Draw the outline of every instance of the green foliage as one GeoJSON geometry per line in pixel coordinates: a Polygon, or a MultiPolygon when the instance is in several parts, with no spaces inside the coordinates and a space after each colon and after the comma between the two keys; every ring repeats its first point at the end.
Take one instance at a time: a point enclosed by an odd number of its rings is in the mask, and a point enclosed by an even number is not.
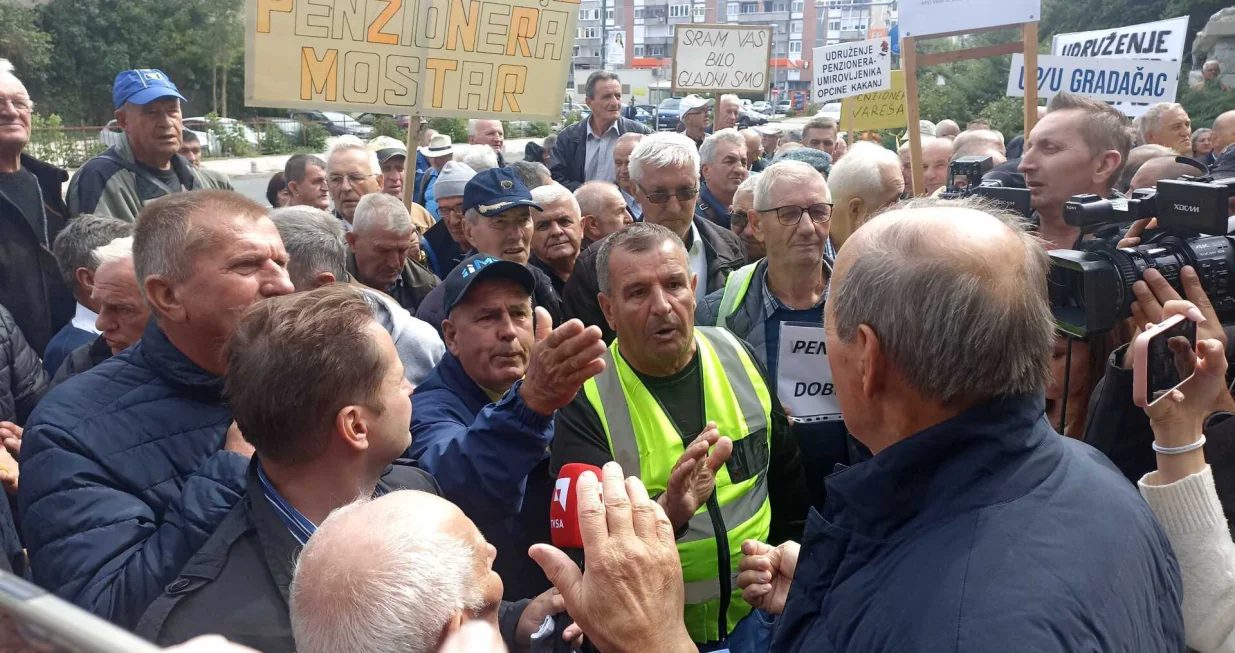
{"type": "Polygon", "coordinates": [[[94,129],[66,129],[60,116],[56,114],[51,114],[45,118],[38,114],[34,114],[31,121],[32,125],[31,139],[26,149],[27,153],[43,161],[64,167],[74,168],[79,167],[88,159],[104,151],[106,147],[99,138],[99,132],[94,129]]]}
{"type": "Polygon", "coordinates": [[[1203,127],[1210,127],[1216,117],[1222,113],[1235,109],[1235,89],[1222,90],[1214,88],[1193,89],[1183,84],[1178,97],[1179,103],[1183,105],[1191,120],[1194,131],[1203,127]]]}
{"type": "Polygon", "coordinates": [[[465,119],[453,118],[434,118],[429,120],[428,127],[440,133],[450,135],[453,143],[467,143],[467,122],[465,119]]]}
{"type": "Polygon", "coordinates": [[[823,105],[822,103],[813,102],[806,105],[803,115],[810,116],[814,116],[822,109],[823,105]]]}
{"type": "Polygon", "coordinates": [[[372,137],[385,136],[390,137],[405,143],[407,139],[407,132],[399,127],[392,117],[383,115],[378,117],[372,124],[373,130],[372,137]]]}
{"type": "Polygon", "coordinates": [[[218,116],[212,112],[207,115],[209,132],[214,136],[219,151],[210,153],[216,156],[228,156],[241,157],[252,156],[255,152],[255,148],[247,139],[243,124],[238,122],[229,124],[220,122],[218,116]]]}
{"type": "Polygon", "coordinates": [[[268,123],[258,132],[259,140],[259,150],[262,155],[273,155],[291,153],[293,150],[293,146],[281,129],[276,125],[272,123],[268,123]]]}
{"type": "Polygon", "coordinates": [[[533,122],[526,131],[526,136],[534,138],[541,138],[549,136],[552,132],[552,126],[546,122],[533,122]]]}
{"type": "Polygon", "coordinates": [[[16,73],[27,86],[35,84],[42,79],[50,58],[52,47],[52,36],[36,25],[37,12],[33,9],[6,2],[0,2],[0,34],[4,35],[0,40],[0,57],[10,60],[16,68],[16,73]]]}
{"type": "Polygon", "coordinates": [[[567,127],[581,121],[582,117],[580,112],[568,112],[564,118],[563,127],[567,127]]]}
{"type": "Polygon", "coordinates": [[[988,120],[994,130],[998,131],[1005,135],[1005,141],[1010,140],[1016,135],[1022,134],[1024,130],[1024,109],[1023,98],[1004,97],[987,105],[979,112],[979,116],[988,120]]]}
{"type": "Polygon", "coordinates": [[[321,152],[325,150],[326,146],[326,142],[330,135],[329,131],[323,126],[315,122],[303,123],[301,131],[302,145],[312,152],[321,152]]]}

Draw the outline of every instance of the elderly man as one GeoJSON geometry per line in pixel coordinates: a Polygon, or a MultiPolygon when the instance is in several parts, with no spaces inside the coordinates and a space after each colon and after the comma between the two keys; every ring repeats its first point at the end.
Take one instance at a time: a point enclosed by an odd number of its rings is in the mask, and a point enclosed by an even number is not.
{"type": "MultiPolygon", "coordinates": [[[[271,212],[271,218],[279,231],[289,257],[287,271],[296,292],[304,292],[337,282],[346,282],[350,275],[347,269],[349,249],[341,223],[326,212],[306,207],[295,207],[271,212]]],[[[370,300],[375,320],[385,328],[390,335],[403,365],[405,376],[413,386],[419,385],[441,358],[446,350],[435,329],[415,317],[388,295],[353,281],[353,286],[361,289],[370,300]]]]}
{"type": "Polygon", "coordinates": [[[529,267],[483,253],[468,258],[443,282],[446,319],[441,323],[449,352],[413,395],[413,441],[409,454],[440,481],[446,497],[462,509],[499,550],[498,569],[507,583],[507,599],[527,598],[548,588],[547,582],[525,554],[530,544],[547,540],[547,510],[554,481],[548,472],[548,448],[553,440],[553,414],[572,399],[585,380],[599,372],[603,350],[599,330],[572,320],[550,332],[553,325],[547,312],[533,307],[531,296],[538,284],[529,267]]]}
{"type": "Polygon", "coordinates": [[[762,140],[763,157],[769,161],[774,157],[780,142],[781,135],[779,130],[774,127],[764,127],[759,130],[762,140]]]}
{"type": "Polygon", "coordinates": [[[1170,148],[1182,156],[1192,156],[1191,129],[1191,120],[1182,105],[1175,103],[1161,103],[1151,106],[1139,119],[1137,141],[1139,145],[1156,144],[1170,148]]]}
{"type": "Polygon", "coordinates": [[[467,238],[463,205],[463,196],[466,185],[476,174],[469,166],[448,160],[434,178],[433,187],[439,220],[435,225],[425,232],[423,245],[430,268],[439,279],[445,278],[473,247],[467,238]]]}
{"type": "Polygon", "coordinates": [[[829,230],[832,243],[839,250],[854,231],[882,209],[898,201],[905,192],[905,184],[897,155],[886,148],[871,142],[862,141],[853,145],[843,162],[836,165],[828,179],[828,185],[832,195],[833,209],[829,230]]]}
{"type": "Polygon", "coordinates": [[[638,223],[598,244],[601,302],[606,319],[618,338],[604,353],[604,367],[556,417],[552,461],[554,471],[573,461],[600,466],[614,460],[637,475],[658,500],[678,533],[686,532],[678,541],[687,590],[684,620],[693,641],[709,647],[728,636],[738,621],[750,612],[731,576],[732,562],[741,555],[736,545],[744,538],[779,542],[799,532],[809,503],[797,444],[791,436],[781,406],[750,350],[725,329],[694,326],[696,275],[692,272],[687,253],[676,233],[653,223],[638,223]],[[718,552],[715,542],[733,543],[718,552]]]}
{"type": "Polygon", "coordinates": [[[364,196],[355,209],[353,229],[345,235],[350,251],[347,260],[347,271],[360,283],[385,293],[393,298],[407,311],[415,312],[425,298],[438,283],[437,277],[413,261],[419,259],[419,235],[412,223],[408,210],[399,198],[383,193],[364,196]]]}
{"type": "Polygon", "coordinates": [[[407,150],[404,144],[393,138],[380,136],[369,141],[369,148],[375,151],[380,168],[381,180],[381,192],[399,199],[403,199],[403,182],[407,159],[407,150]]]}
{"type": "Polygon", "coordinates": [[[1215,158],[1221,155],[1226,148],[1235,143],[1235,109],[1221,114],[1214,120],[1212,127],[1213,153],[1215,158]]]}
{"type": "Polygon", "coordinates": [[[954,139],[962,133],[957,122],[950,119],[945,119],[936,124],[935,137],[954,139]]]}
{"type": "MultiPolygon", "coordinates": [[[[953,140],[923,137],[921,146],[922,152],[922,160],[921,165],[924,172],[924,180],[925,188],[913,194],[920,196],[929,196],[946,185],[952,154],[953,140]]],[[[910,144],[907,140],[898,151],[902,167],[902,174],[907,194],[913,188],[913,181],[910,144]]]]}
{"type": "Polygon", "coordinates": [[[178,154],[186,159],[202,178],[207,180],[207,187],[230,190],[234,190],[229,178],[223,173],[201,168],[202,146],[196,132],[183,128],[180,148],[178,154]]]}
{"type": "Polygon", "coordinates": [[[69,353],[54,372],[53,387],[70,377],[88,370],[135,344],[141,337],[150,316],[150,308],[144,300],[137,280],[133,258],[133,239],[126,236],[114,240],[94,250],[93,255],[98,264],[93,277],[91,297],[98,310],[95,327],[101,332],[98,337],[69,353]]]}
{"type": "Polygon", "coordinates": [[[755,237],[754,228],[749,217],[754,207],[754,190],[759,176],[751,176],[741,183],[734,195],[733,202],[729,208],[730,228],[741,240],[745,254],[746,263],[752,263],[766,256],[766,250],[763,243],[755,237]]]}
{"type": "Polygon", "coordinates": [[[760,133],[752,128],[748,128],[740,131],[745,141],[748,166],[752,173],[758,173],[763,171],[767,167],[768,163],[762,156],[762,146],[760,133]]]}
{"type": "Polygon", "coordinates": [[[605,182],[588,182],[580,187],[574,194],[580,210],[583,235],[580,246],[580,251],[585,250],[594,243],[632,223],[633,217],[620,190],[613,184],[605,182]]]}
{"type": "Polygon", "coordinates": [[[380,192],[381,188],[381,172],[376,153],[368,148],[365,143],[355,136],[345,135],[327,140],[327,184],[336,217],[344,223],[344,229],[350,231],[353,227],[356,208],[361,198],[367,195],[380,192]]]}
{"type": "Polygon", "coordinates": [[[228,342],[225,387],[236,424],[255,451],[241,486],[242,498],[144,614],[135,632],[165,647],[211,632],[268,653],[295,652],[286,598],[296,556],[331,512],[360,496],[377,496],[406,488],[436,494],[439,490],[432,477],[406,460],[396,462],[410,443],[411,390],[390,335],[376,322],[371,305],[362,292],[341,283],[261,303],[247,313],[228,342]],[[201,568],[215,570],[203,578],[201,568]]]}
{"type": "Polygon", "coordinates": [[[529,263],[548,275],[559,297],[574,268],[575,262],[581,250],[583,231],[581,220],[581,207],[572,193],[563,186],[553,183],[531,189],[532,200],[542,208],[532,211],[533,229],[531,239],[532,256],[529,263]]]}
{"type": "Polygon", "coordinates": [[[635,198],[635,189],[629,173],[630,156],[645,135],[641,133],[628,133],[620,137],[614,149],[614,158],[616,181],[616,185],[621,192],[634,220],[642,220],[642,210],[635,198]]]}
{"type": "Polygon", "coordinates": [[[1060,93],[1050,100],[1046,115],[1027,136],[1025,152],[1018,169],[1024,176],[1031,193],[1031,204],[1038,217],[1038,233],[1047,242],[1050,249],[1074,249],[1080,237],[1080,228],[1066,224],[1063,219],[1063,205],[1076,194],[1094,194],[1107,198],[1127,159],[1131,144],[1123,115],[1106,103],[1070,93],[1060,93]]]}
{"type": "Polygon", "coordinates": [[[284,172],[290,198],[288,206],[308,206],[322,210],[329,210],[330,202],[325,161],[315,156],[307,154],[299,154],[291,156],[285,165],[284,172]]]}
{"type": "Polygon", "coordinates": [[[1109,650],[1164,651],[1184,648],[1181,576],[1165,535],[1143,499],[1107,460],[1086,445],[1058,435],[1043,415],[1055,329],[1044,283],[1050,263],[1038,240],[1023,231],[1019,220],[954,203],[921,202],[874,218],[851,236],[836,262],[826,311],[827,355],[846,426],[875,458],[828,479],[829,505],[809,520],[803,545],[746,542],[739,580],[748,601],[779,616],[771,650],[807,651],[823,637],[837,650],[897,651],[910,642],[936,650],[968,651],[1060,649],[1062,640],[1097,642],[1109,650]],[[926,312],[900,311],[901,302],[929,295],[934,301],[926,312]]]}
{"type": "Polygon", "coordinates": [[[505,167],[503,151],[504,139],[504,129],[500,120],[470,119],[467,125],[468,143],[475,145],[485,145],[490,147],[497,157],[497,167],[505,167]]]}
{"type": "Polygon", "coordinates": [[[978,156],[991,157],[993,165],[1000,165],[1007,161],[1005,144],[1001,134],[991,130],[974,130],[959,133],[952,141],[952,150],[951,157],[952,161],[964,156],[978,156]]]}
{"type": "Polygon", "coordinates": [[[101,154],[87,161],[71,180],[67,193],[69,213],[74,216],[84,213],[106,215],[132,222],[147,202],[172,193],[217,187],[217,181],[205,177],[179,153],[182,138],[181,101],[187,101],[163,71],[152,69],[124,70],[116,76],[113,88],[114,116],[123,133],[117,143],[101,154]]]}
{"type": "Polygon", "coordinates": [[[982,118],[978,118],[967,123],[965,128],[967,131],[978,130],[989,130],[991,127],[989,120],[982,118]]]}
{"type": "Polygon", "coordinates": [[[740,98],[734,94],[724,94],[719,97],[715,114],[715,120],[713,128],[713,133],[726,129],[737,128],[740,109],[740,98]]]}
{"type": "Polygon", "coordinates": [[[681,100],[680,106],[680,121],[684,127],[683,133],[694,142],[697,148],[701,147],[704,140],[709,133],[709,111],[713,103],[712,99],[706,99],[691,93],[681,100]]]}
{"type": "Polygon", "coordinates": [[[1162,157],[1168,157],[1173,160],[1178,154],[1171,148],[1155,144],[1149,144],[1132,148],[1129,152],[1126,163],[1115,185],[1115,189],[1122,193],[1128,193],[1131,189],[1132,181],[1142,166],[1150,160],[1162,157]]]}
{"type": "MultiPolygon", "coordinates": [[[[686,243],[691,269],[698,279],[695,291],[697,301],[721,287],[727,274],[745,264],[745,256],[739,239],[733,232],[697,215],[695,209],[699,191],[699,154],[689,139],[677,133],[658,133],[644,138],[631,155],[630,170],[638,204],[643,208],[643,221],[667,227],[686,243]]],[[[575,270],[563,293],[563,309],[566,316],[580,319],[585,325],[600,326],[608,343],[617,335],[608,324],[597,298],[599,292],[597,260],[598,248],[592,247],[583,253],[576,262],[575,270]]]]}
{"type": "Polygon", "coordinates": [[[205,191],[170,195],[147,204],[136,221],[133,246],[135,270],[153,315],[138,343],[92,370],[70,379],[47,394],[30,419],[23,442],[23,476],[17,501],[36,584],[123,627],[132,629],[152,600],[167,587],[240,498],[250,446],[231,424],[233,414],[221,388],[226,362],[219,352],[244,311],[259,299],[291,293],[282,242],[264,207],[230,191],[205,191]]]}
{"type": "Polygon", "coordinates": [[[700,150],[702,184],[695,212],[696,216],[704,218],[726,229],[730,228],[728,208],[733,203],[733,195],[739,185],[750,175],[745,140],[737,130],[730,128],[713,133],[705,140],[700,150]]]}
{"type": "Polygon", "coordinates": [[[512,163],[508,166],[523,183],[531,190],[555,183],[548,168],[543,163],[536,161],[517,161],[512,163]]]}
{"type": "Polygon", "coordinates": [[[833,163],[837,162],[846,154],[849,147],[845,139],[843,134],[838,137],[833,149],[832,156],[833,163]]]}
{"type": "Polygon", "coordinates": [[[64,283],[71,288],[76,304],[74,318],[50,339],[43,353],[44,369],[53,375],[69,354],[76,349],[95,340],[100,333],[95,323],[98,318],[98,303],[92,296],[95,272],[99,264],[94,252],[112,241],[132,234],[132,224],[115,218],[85,214],[73,219],[56,238],[52,247],[64,283]]]}
{"type": "Polygon", "coordinates": [[[1201,81],[1198,87],[1203,88],[1226,90],[1227,86],[1221,82],[1221,65],[1219,61],[1215,60],[1208,60],[1203,64],[1201,81]]]}
{"type": "Polygon", "coordinates": [[[619,140],[626,134],[649,134],[648,128],[635,120],[621,117],[622,85],[617,74],[601,70],[590,73],[586,81],[585,102],[591,111],[589,118],[567,127],[561,131],[554,146],[550,167],[553,180],[574,191],[586,182],[595,180],[613,182],[618,181],[614,154],[619,140]]]}
{"type": "Polygon", "coordinates": [[[828,117],[817,117],[809,121],[803,129],[802,143],[807,147],[824,152],[831,156],[833,155],[833,150],[838,139],[838,127],[835,119],[828,117]]]}
{"type": "Polygon", "coordinates": [[[69,178],[67,172],[23,153],[30,139],[33,104],[24,85],[13,73],[13,67],[6,59],[0,59],[0,234],[0,288],[0,306],[6,306],[34,352],[42,352],[55,333],[74,318],[74,297],[57,267],[57,262],[51,251],[54,240],[65,226],[68,212],[62,198],[62,183],[69,178]]]}
{"type": "MultiPolygon", "coordinates": [[[[474,249],[467,254],[485,254],[491,257],[512,261],[528,267],[536,280],[533,301],[534,306],[546,308],[554,324],[561,324],[561,300],[549,276],[536,267],[528,266],[531,255],[532,221],[530,211],[542,209],[533,199],[530,192],[509,168],[494,168],[478,174],[465,186],[461,209],[464,214],[463,226],[468,240],[474,249]]],[[[449,316],[446,308],[446,290],[443,284],[434,289],[424,301],[416,316],[444,333],[442,323],[449,316]]]]}
{"type": "Polygon", "coordinates": [[[452,160],[454,148],[449,135],[445,134],[435,134],[429,143],[419,148],[418,157],[424,157],[429,165],[423,172],[418,173],[415,191],[413,197],[414,203],[424,206],[436,219],[440,219],[436,197],[435,184],[445,165],[452,160]]]}

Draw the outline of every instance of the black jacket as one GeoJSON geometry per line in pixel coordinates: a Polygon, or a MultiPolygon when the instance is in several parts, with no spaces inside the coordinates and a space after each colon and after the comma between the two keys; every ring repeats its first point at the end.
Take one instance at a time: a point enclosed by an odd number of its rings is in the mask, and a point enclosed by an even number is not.
{"type": "Polygon", "coordinates": [[[466,256],[465,252],[453,238],[448,230],[445,220],[441,220],[425,232],[424,238],[427,245],[426,252],[432,272],[440,279],[444,279],[466,256]]]}
{"type": "MultiPolygon", "coordinates": [[[[596,265],[599,248],[598,244],[594,244],[578,256],[573,272],[563,291],[562,306],[564,319],[578,318],[587,326],[595,325],[601,328],[606,343],[611,343],[616,336],[604,317],[597,298],[599,292],[596,265]]],[[[706,292],[710,293],[722,288],[729,273],[745,265],[745,253],[740,240],[732,231],[719,227],[706,219],[697,216],[692,219],[694,228],[698,230],[704,246],[707,265],[707,277],[698,281],[706,286],[706,292]]]]}
{"type": "MultiPolygon", "coordinates": [[[[553,180],[573,191],[587,181],[585,177],[586,147],[589,120],[583,120],[564,129],[560,132],[551,157],[550,170],[553,180]]],[[[639,122],[625,118],[619,118],[617,124],[618,134],[632,133],[649,134],[650,130],[639,122]]]]}
{"type": "Polygon", "coordinates": [[[27,216],[0,190],[0,303],[11,311],[27,340],[36,352],[42,352],[55,333],[73,318],[75,305],[71,292],[61,276],[50,248],[56,237],[66,224],[68,213],[62,197],[61,186],[68,176],[66,171],[22,154],[21,166],[36,176],[43,196],[43,216],[27,216]]]}
{"type": "MultiPolygon", "coordinates": [[[[530,264],[526,266],[533,274],[537,283],[532,299],[534,307],[544,307],[549,313],[555,326],[563,322],[561,298],[554,289],[553,282],[548,275],[538,268],[530,264]]],[[[433,289],[425,298],[415,316],[419,319],[431,325],[442,335],[442,321],[448,317],[444,309],[446,284],[442,283],[433,289]]],[[[466,253],[463,258],[476,253],[474,249],[466,253]]]]}
{"type": "Polygon", "coordinates": [[[102,336],[98,336],[95,340],[90,343],[74,349],[65,359],[56,371],[49,386],[49,390],[57,386],[73,376],[89,370],[112,357],[111,348],[102,336]]]}
{"type": "MultiPolygon", "coordinates": [[[[392,288],[375,288],[391,297],[410,313],[414,315],[423,301],[440,282],[434,274],[420,265],[410,261],[405,261],[399,279],[392,288]]],[[[357,275],[357,266],[354,254],[349,252],[347,257],[346,266],[347,272],[358,282],[362,283],[357,275]]]]}
{"type": "Polygon", "coordinates": [[[10,421],[22,426],[36,405],[49,388],[49,378],[41,364],[37,353],[29,346],[9,311],[0,305],[0,421],[10,421]]]}

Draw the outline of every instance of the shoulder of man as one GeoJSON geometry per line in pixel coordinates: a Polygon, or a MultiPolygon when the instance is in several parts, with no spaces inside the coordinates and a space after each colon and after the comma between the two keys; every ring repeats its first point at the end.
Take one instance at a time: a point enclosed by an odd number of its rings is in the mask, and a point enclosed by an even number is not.
{"type": "Polygon", "coordinates": [[[110,148],[101,155],[96,156],[87,161],[71,178],[68,191],[68,202],[70,211],[75,215],[83,213],[94,213],[98,211],[100,201],[105,193],[118,191],[117,184],[132,184],[131,179],[125,179],[121,171],[125,169],[115,158],[114,148],[110,148]]]}
{"type": "Polygon", "coordinates": [[[379,482],[386,491],[409,490],[417,490],[441,497],[441,490],[435,479],[427,472],[417,467],[416,461],[409,458],[400,458],[390,465],[383,474],[379,482]]]}
{"type": "Polygon", "coordinates": [[[717,259],[716,264],[718,268],[723,269],[730,267],[740,267],[745,264],[745,256],[742,244],[738,236],[731,231],[713,223],[705,217],[700,216],[692,222],[699,231],[701,239],[708,243],[715,252],[717,259]]]}

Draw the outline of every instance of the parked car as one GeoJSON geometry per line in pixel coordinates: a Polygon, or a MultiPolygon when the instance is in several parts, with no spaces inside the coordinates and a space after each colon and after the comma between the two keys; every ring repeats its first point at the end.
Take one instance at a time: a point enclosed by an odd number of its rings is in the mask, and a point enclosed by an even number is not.
{"type": "MultiPolygon", "coordinates": [[[[217,155],[220,150],[217,140],[214,135],[205,130],[190,129],[188,125],[184,127],[195,134],[202,146],[203,155],[217,155]]],[[[108,147],[116,146],[124,133],[114,118],[100,131],[99,139],[102,144],[108,147]]]]}
{"type": "Polygon", "coordinates": [[[785,115],[790,111],[791,107],[791,103],[787,100],[783,100],[776,103],[775,108],[775,115],[785,115]]]}
{"type": "Polygon", "coordinates": [[[842,104],[839,102],[831,102],[823,105],[819,111],[815,115],[815,117],[828,117],[840,122],[842,104]]]}
{"type": "Polygon", "coordinates": [[[396,115],[392,116],[388,114],[372,113],[362,113],[355,116],[355,119],[363,125],[373,126],[379,118],[386,117],[392,118],[398,128],[406,130],[410,122],[410,117],[407,115],[396,115]]]}
{"type": "Polygon", "coordinates": [[[363,124],[356,119],[343,113],[328,111],[304,110],[294,110],[289,112],[289,117],[296,120],[318,123],[322,126],[332,135],[354,135],[361,138],[367,138],[371,136],[373,130],[371,126],[363,124]]]}
{"type": "Polygon", "coordinates": [[[750,107],[754,110],[766,116],[771,114],[773,111],[773,106],[767,101],[760,100],[751,103],[750,107]]]}
{"type": "Polygon", "coordinates": [[[658,106],[656,112],[656,129],[662,131],[671,131],[675,130],[680,119],[680,106],[682,98],[676,97],[671,97],[663,100],[658,106]]]}
{"type": "Polygon", "coordinates": [[[572,113],[582,114],[586,113],[590,113],[587,105],[571,102],[569,103],[563,103],[562,115],[563,119],[568,115],[572,113]]]}
{"type": "Polygon", "coordinates": [[[761,113],[750,108],[739,108],[738,123],[738,127],[743,129],[754,126],[762,125],[768,123],[768,118],[761,113]]]}
{"type": "MultiPolygon", "coordinates": [[[[249,144],[255,147],[259,146],[259,139],[257,134],[253,129],[241,122],[231,118],[220,117],[215,119],[219,125],[234,129],[238,127],[246,140],[249,144]]],[[[184,118],[182,122],[184,128],[199,134],[210,132],[209,123],[209,119],[205,117],[192,117],[190,118],[184,118]]]]}

